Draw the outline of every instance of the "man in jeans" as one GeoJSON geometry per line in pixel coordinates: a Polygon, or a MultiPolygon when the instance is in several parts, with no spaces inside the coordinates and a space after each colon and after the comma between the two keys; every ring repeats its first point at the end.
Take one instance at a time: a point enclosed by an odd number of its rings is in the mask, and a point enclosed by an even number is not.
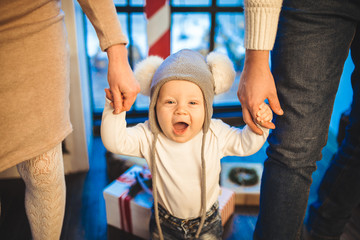
{"type": "Polygon", "coordinates": [[[254,107],[267,98],[274,112],[280,116],[275,116],[276,129],[270,134],[267,152],[268,158],[265,162],[262,179],[259,215],[254,234],[254,239],[279,240],[301,239],[302,226],[308,199],[309,189],[312,181],[311,176],[316,168],[316,161],[321,159],[321,151],[326,142],[333,105],[344,64],[350,49],[355,68],[351,79],[354,92],[350,121],[345,139],[325,176],[319,191],[319,199],[311,206],[308,223],[306,225],[310,239],[339,239],[352,210],[360,201],[360,101],[360,2],[353,0],[320,0],[316,1],[298,0],[285,0],[282,5],[274,47],[271,43],[273,27],[277,23],[273,14],[279,5],[279,1],[250,1],[245,1],[246,27],[246,37],[245,44],[247,49],[244,68],[239,87],[238,95],[242,105],[245,122],[256,131],[254,107]],[[271,58],[272,73],[270,73],[268,57],[272,46],[273,50],[271,58]]]}

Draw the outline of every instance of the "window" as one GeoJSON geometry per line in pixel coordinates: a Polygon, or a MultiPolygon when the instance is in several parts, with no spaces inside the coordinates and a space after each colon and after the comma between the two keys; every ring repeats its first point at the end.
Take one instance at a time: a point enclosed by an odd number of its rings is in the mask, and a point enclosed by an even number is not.
{"type": "MultiPolygon", "coordinates": [[[[171,14],[171,54],[183,48],[190,48],[206,55],[211,51],[217,51],[228,55],[233,62],[237,73],[235,81],[230,91],[221,95],[215,97],[214,104],[214,113],[220,113],[224,114],[229,113],[229,116],[233,116],[241,112],[240,104],[236,94],[245,54],[244,43],[244,23],[243,0],[170,0],[171,14]]],[[[146,57],[148,49],[147,42],[146,26],[147,22],[143,12],[145,0],[114,0],[123,31],[127,36],[129,40],[128,48],[130,65],[134,66],[138,62],[146,57]]],[[[106,53],[102,52],[99,47],[95,31],[87,19],[87,49],[90,65],[93,105],[95,120],[100,118],[104,103],[104,88],[108,87],[107,78],[107,60],[106,53]]],[[[128,115],[141,116],[147,112],[149,101],[148,97],[139,94],[135,103],[128,115]]]]}

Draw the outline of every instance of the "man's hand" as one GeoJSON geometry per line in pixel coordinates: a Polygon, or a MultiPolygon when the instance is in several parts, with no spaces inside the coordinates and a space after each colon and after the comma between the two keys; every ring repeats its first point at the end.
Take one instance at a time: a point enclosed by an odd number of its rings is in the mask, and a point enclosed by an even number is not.
{"type": "Polygon", "coordinates": [[[120,44],[118,45],[114,45],[110,47],[106,50],[108,57],[109,61],[108,70],[108,81],[113,99],[114,114],[118,114],[124,111],[128,111],[131,107],[135,101],[137,95],[140,91],[140,87],[134,76],[131,68],[128,61],[127,50],[124,44],[120,44]]]}
{"type": "Polygon", "coordinates": [[[259,110],[259,106],[267,99],[268,99],[270,107],[275,114],[282,115],[283,113],[278,99],[274,80],[269,67],[269,51],[257,50],[246,50],[246,54],[244,68],[241,76],[237,94],[242,106],[243,117],[246,124],[257,134],[262,134],[262,130],[255,125],[257,123],[262,126],[273,130],[276,126],[271,122],[261,122],[257,121],[257,114],[259,110]]]}

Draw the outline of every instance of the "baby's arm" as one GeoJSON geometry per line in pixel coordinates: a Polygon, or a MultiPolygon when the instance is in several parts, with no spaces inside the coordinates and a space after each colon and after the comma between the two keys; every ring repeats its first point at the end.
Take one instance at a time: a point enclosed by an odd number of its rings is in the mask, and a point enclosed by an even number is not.
{"type": "Polygon", "coordinates": [[[141,144],[144,138],[144,134],[145,130],[144,124],[139,124],[136,126],[128,128],[126,126],[126,113],[125,111],[119,114],[113,114],[114,109],[111,100],[112,96],[109,90],[105,90],[107,99],[105,105],[102,117],[101,128],[101,137],[104,145],[109,151],[114,153],[119,154],[142,157],[141,150],[141,144]]]}
{"type": "MultiPolygon", "coordinates": [[[[266,123],[271,123],[272,117],[273,119],[273,114],[270,108],[267,104],[263,102],[259,107],[259,110],[256,115],[257,119],[256,120],[262,125],[266,123]]],[[[274,129],[271,127],[270,127],[270,128],[274,129]]]]}
{"type": "Polygon", "coordinates": [[[219,146],[223,153],[223,156],[248,156],[253,154],[260,150],[266,141],[270,130],[266,128],[259,126],[264,134],[260,135],[252,131],[250,127],[246,125],[242,128],[232,127],[225,123],[220,120],[214,119],[212,121],[211,128],[217,137],[219,146]]]}
{"type": "Polygon", "coordinates": [[[257,114],[257,122],[259,122],[258,126],[264,134],[260,135],[252,131],[250,127],[246,125],[243,129],[240,129],[228,126],[228,125],[218,121],[213,121],[215,128],[216,126],[218,136],[222,140],[219,142],[224,143],[223,147],[224,151],[224,156],[246,156],[251,155],[257,152],[263,145],[265,143],[270,131],[271,127],[266,127],[264,126],[274,125],[271,122],[273,115],[270,107],[264,103],[259,106],[259,110],[257,114]]]}

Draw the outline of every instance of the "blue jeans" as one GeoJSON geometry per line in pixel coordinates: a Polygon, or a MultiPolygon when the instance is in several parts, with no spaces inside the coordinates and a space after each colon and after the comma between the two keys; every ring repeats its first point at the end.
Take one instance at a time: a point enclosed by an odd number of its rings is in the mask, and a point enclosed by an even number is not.
{"type": "Polygon", "coordinates": [[[346,224],[350,218],[353,209],[359,205],[360,201],[360,25],[358,26],[356,34],[351,46],[351,56],[356,67],[351,77],[352,85],[354,91],[354,95],[349,118],[349,124],[346,129],[346,135],[344,140],[341,144],[338,151],[334,156],[328,169],[320,185],[318,193],[318,199],[310,206],[309,213],[309,218],[306,224],[309,232],[312,236],[314,240],[331,239],[339,239],[343,231],[346,224]]]}
{"type": "MultiPolygon", "coordinates": [[[[190,219],[181,219],[171,215],[168,211],[159,204],[159,213],[160,223],[163,235],[165,240],[177,240],[194,239],[200,223],[201,217],[190,219]]],[[[218,202],[216,202],[207,212],[205,221],[202,230],[198,239],[207,240],[221,240],[223,231],[221,219],[218,202]]],[[[152,240],[159,239],[158,231],[155,220],[154,212],[154,208],[152,208],[152,213],[150,221],[150,232],[152,240]]]]}
{"type": "MultiPolygon", "coordinates": [[[[268,139],[269,145],[267,152],[268,158],[265,162],[261,186],[259,215],[254,234],[254,239],[279,240],[293,240],[301,238],[301,231],[310,188],[312,181],[311,175],[316,169],[316,161],[321,160],[321,150],[326,145],[330,119],[335,98],[344,63],[348,55],[350,46],[354,37],[360,16],[360,2],[355,0],[284,0],[275,45],[271,55],[273,76],[276,82],[277,93],[285,115],[274,118],[276,129],[272,131],[268,139]]],[[[354,116],[354,121],[358,120],[358,112],[360,108],[356,107],[354,116]]],[[[360,170],[358,166],[357,170],[356,185],[360,179],[360,170]]],[[[354,100],[359,97],[358,92],[354,94],[354,100]]],[[[360,132],[357,128],[354,134],[358,136],[360,132]]],[[[345,195],[346,191],[341,191],[338,195],[345,195]]],[[[329,229],[323,229],[325,233],[329,229]]]]}

